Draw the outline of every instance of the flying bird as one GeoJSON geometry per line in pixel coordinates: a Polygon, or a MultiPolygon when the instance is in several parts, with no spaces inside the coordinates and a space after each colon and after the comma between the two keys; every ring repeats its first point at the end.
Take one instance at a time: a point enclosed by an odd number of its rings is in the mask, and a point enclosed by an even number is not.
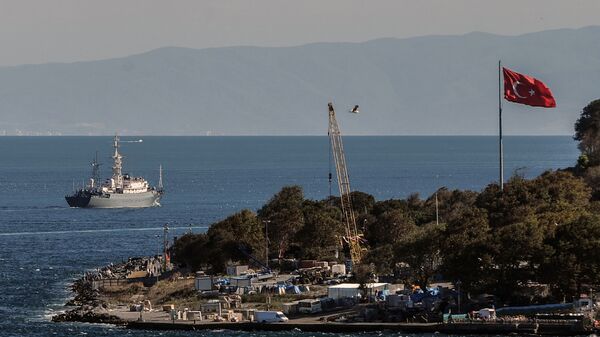
{"type": "Polygon", "coordinates": [[[354,113],[358,114],[360,112],[359,109],[359,105],[355,105],[353,109],[349,110],[350,113],[354,113]]]}

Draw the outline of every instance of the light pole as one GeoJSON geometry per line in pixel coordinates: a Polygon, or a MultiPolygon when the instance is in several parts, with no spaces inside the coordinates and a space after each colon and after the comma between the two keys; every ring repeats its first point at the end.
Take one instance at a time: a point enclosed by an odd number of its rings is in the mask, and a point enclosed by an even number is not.
{"type": "Polygon", "coordinates": [[[158,283],[159,277],[157,265],[157,262],[159,262],[160,251],[161,249],[161,244],[160,235],[156,234],[155,237],[157,238],[158,244],[158,248],[156,258],[153,264],[153,272],[155,273],[156,279],[156,283],[158,283]]]}

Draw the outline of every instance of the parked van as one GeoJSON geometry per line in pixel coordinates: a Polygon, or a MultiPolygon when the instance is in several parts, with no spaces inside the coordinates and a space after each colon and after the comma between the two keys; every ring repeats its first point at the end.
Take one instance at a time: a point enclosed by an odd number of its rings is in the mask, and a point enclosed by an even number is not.
{"type": "Polygon", "coordinates": [[[302,314],[309,314],[318,313],[322,311],[321,303],[320,300],[316,299],[308,299],[304,300],[298,301],[298,312],[302,314]]]}
{"type": "Polygon", "coordinates": [[[261,323],[265,323],[284,322],[288,321],[288,319],[282,312],[278,311],[255,311],[254,315],[255,319],[256,322],[261,323]]]}

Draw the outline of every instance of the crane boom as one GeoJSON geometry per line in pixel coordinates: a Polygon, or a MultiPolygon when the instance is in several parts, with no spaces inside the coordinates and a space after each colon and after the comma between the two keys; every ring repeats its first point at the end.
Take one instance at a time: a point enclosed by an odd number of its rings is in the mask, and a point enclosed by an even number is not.
{"type": "Polygon", "coordinates": [[[358,233],[355,216],[351,200],[351,192],[349,179],[343,147],[342,136],[336,118],[333,103],[328,103],[329,111],[329,126],[328,133],[330,140],[335,165],[344,223],[345,227],[345,240],[347,240],[350,249],[350,258],[353,265],[359,264],[361,259],[361,254],[360,239],[358,233]]]}

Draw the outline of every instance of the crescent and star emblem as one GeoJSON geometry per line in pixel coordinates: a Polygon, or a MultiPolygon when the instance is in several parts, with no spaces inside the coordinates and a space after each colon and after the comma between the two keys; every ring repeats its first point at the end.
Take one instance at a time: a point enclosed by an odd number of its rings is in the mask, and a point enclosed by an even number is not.
{"type": "Polygon", "coordinates": [[[517,81],[512,84],[513,91],[517,97],[522,98],[528,98],[524,96],[521,96],[517,90],[517,86],[522,83],[518,81],[517,81]]]}
{"type": "MultiPolygon", "coordinates": [[[[517,81],[516,82],[512,84],[513,91],[517,97],[522,98],[527,98],[527,97],[520,95],[517,89],[518,85],[523,85],[521,82],[517,81]]],[[[528,92],[530,96],[531,97],[535,95],[535,91],[532,89],[531,88],[528,92]]]]}

